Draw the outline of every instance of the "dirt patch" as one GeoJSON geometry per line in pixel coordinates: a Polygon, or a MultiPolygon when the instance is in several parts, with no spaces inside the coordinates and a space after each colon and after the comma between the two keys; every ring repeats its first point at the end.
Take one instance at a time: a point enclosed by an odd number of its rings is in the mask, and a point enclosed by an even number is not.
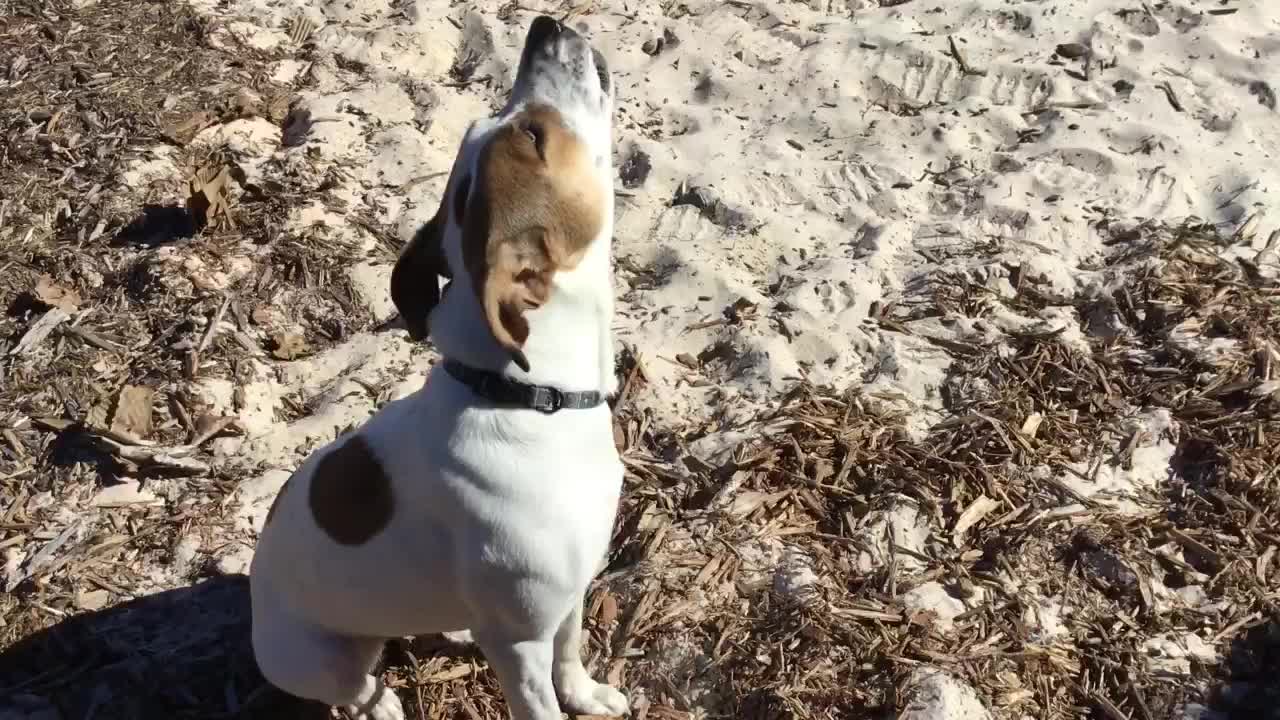
{"type": "MultiPolygon", "coordinates": [[[[1064,342],[1057,328],[1015,335],[1005,350],[953,344],[946,420],[934,426],[923,443],[909,440],[899,419],[870,398],[800,385],[764,424],[772,437],[743,442],[720,467],[672,463],[670,444],[644,432],[626,457],[633,476],[606,586],[623,598],[620,628],[609,637],[615,658],[645,648],[627,675],[659,679],[658,695],[689,711],[711,697],[732,717],[881,717],[909,704],[910,677],[923,665],[967,681],[999,716],[1065,717],[1166,718],[1188,702],[1221,702],[1244,713],[1266,694],[1257,672],[1276,621],[1274,562],[1280,398],[1276,372],[1280,287],[1251,273],[1249,264],[1221,258],[1224,240],[1207,228],[1143,229],[1127,238],[1108,263],[1114,281],[1072,308],[1082,317],[1105,315],[1112,332],[1078,345],[1064,342]],[[1208,356],[1181,347],[1178,329],[1190,324],[1212,327],[1221,352],[1208,356]],[[918,547],[883,529],[912,524],[918,513],[929,526],[918,547]],[[1139,469],[1162,456],[1156,481],[1144,486],[1139,469]],[[787,557],[802,559],[803,592],[797,592],[787,557]],[[1211,648],[1237,637],[1227,663],[1211,648]],[[1211,689],[1235,672],[1226,695],[1211,689]],[[1131,484],[1102,482],[1123,475],[1131,484]]],[[[979,284],[947,284],[935,307],[968,307],[968,317],[987,317],[1005,302],[1031,317],[1054,303],[1029,283],[1011,300],[999,300],[979,284]]]]}

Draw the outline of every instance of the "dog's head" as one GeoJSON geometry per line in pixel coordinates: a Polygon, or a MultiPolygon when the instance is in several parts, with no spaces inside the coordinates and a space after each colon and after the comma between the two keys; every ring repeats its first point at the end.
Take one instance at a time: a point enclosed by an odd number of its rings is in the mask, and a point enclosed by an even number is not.
{"type": "Polygon", "coordinates": [[[606,227],[612,204],[611,154],[613,82],[604,59],[579,33],[549,17],[539,16],[530,25],[509,103],[498,116],[473,123],[464,136],[437,213],[405,246],[391,276],[391,296],[413,340],[428,336],[431,314],[441,299],[437,275],[450,279],[446,293],[456,285],[474,291],[493,336],[523,370],[529,370],[522,348],[530,330],[524,313],[548,301],[555,272],[573,269],[606,227]]]}

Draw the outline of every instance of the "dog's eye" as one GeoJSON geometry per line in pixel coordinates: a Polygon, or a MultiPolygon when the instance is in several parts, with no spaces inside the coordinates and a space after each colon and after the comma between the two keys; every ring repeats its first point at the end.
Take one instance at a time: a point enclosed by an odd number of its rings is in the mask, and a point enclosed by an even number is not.
{"type": "Polygon", "coordinates": [[[453,210],[457,224],[461,225],[463,221],[467,202],[469,195],[469,187],[471,179],[468,175],[460,181],[455,191],[453,210]]]}

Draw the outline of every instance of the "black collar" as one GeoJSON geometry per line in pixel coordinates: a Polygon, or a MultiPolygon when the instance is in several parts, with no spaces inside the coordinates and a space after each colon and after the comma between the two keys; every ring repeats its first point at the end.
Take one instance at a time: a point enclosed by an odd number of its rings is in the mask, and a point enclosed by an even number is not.
{"type": "Polygon", "coordinates": [[[535,410],[548,414],[554,413],[562,409],[588,409],[604,404],[605,398],[602,393],[595,391],[562,391],[553,387],[533,385],[509,378],[499,373],[477,369],[448,358],[443,360],[444,370],[455,379],[473,391],[477,395],[498,405],[521,407],[535,410]]]}

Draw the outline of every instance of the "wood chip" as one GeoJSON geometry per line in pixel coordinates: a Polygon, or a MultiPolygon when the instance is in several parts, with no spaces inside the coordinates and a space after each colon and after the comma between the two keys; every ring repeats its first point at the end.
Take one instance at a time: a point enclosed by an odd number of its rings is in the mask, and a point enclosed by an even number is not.
{"type": "Polygon", "coordinates": [[[229,167],[222,165],[200,167],[188,181],[189,196],[187,200],[187,209],[199,229],[209,224],[218,225],[223,221],[230,224],[230,193],[232,180],[229,167]]]}
{"type": "Polygon", "coordinates": [[[5,592],[11,592],[22,580],[36,575],[47,565],[54,561],[59,551],[79,530],[83,522],[82,520],[76,520],[61,530],[55,537],[50,540],[26,562],[25,567],[18,572],[11,574],[6,582],[5,592]]]}
{"type": "Polygon", "coordinates": [[[62,323],[70,319],[69,314],[60,308],[54,307],[49,310],[32,324],[28,330],[10,351],[9,355],[19,355],[27,353],[35,349],[62,323]]]}
{"type": "Polygon", "coordinates": [[[181,119],[165,125],[162,130],[163,137],[179,145],[187,145],[201,131],[213,124],[216,118],[210,111],[198,111],[181,119]]]}
{"type": "Polygon", "coordinates": [[[1044,417],[1040,412],[1034,412],[1027,416],[1020,429],[1020,433],[1030,438],[1034,438],[1038,432],[1039,428],[1043,421],[1044,417]]]}
{"type": "Polygon", "coordinates": [[[281,360],[293,360],[307,353],[308,346],[304,338],[300,334],[289,332],[277,332],[270,335],[272,346],[270,350],[272,357],[281,360]]]}
{"type": "Polygon", "coordinates": [[[973,501],[961,514],[954,527],[952,542],[958,547],[962,546],[965,535],[969,529],[979,522],[989,513],[999,507],[1000,502],[983,495],[973,501]]]}
{"type": "Polygon", "coordinates": [[[611,662],[606,677],[607,682],[615,687],[624,687],[624,674],[627,660],[619,658],[611,662]]]}
{"type": "Polygon", "coordinates": [[[224,416],[202,415],[195,424],[193,436],[189,444],[193,447],[198,447],[215,437],[235,424],[238,419],[234,416],[224,416]]]}
{"type": "Polygon", "coordinates": [[[260,326],[265,326],[270,323],[273,317],[273,311],[269,306],[263,305],[258,305],[250,312],[250,319],[256,324],[260,326]]]}
{"type": "Polygon", "coordinates": [[[1203,543],[1177,528],[1170,528],[1168,533],[1187,549],[1200,556],[1202,560],[1212,565],[1216,569],[1224,566],[1224,560],[1220,554],[1203,543]]]}
{"type": "Polygon", "coordinates": [[[36,300],[51,308],[58,308],[68,313],[74,312],[80,305],[82,300],[78,292],[58,284],[49,275],[41,275],[38,279],[35,287],[32,293],[36,300]]]}
{"type": "Polygon", "coordinates": [[[201,475],[209,472],[209,467],[204,463],[189,456],[196,450],[191,446],[160,446],[147,442],[143,444],[129,444],[103,434],[94,434],[89,436],[91,442],[100,450],[145,467],[153,467],[162,469],[174,474],[189,475],[201,475]]]}
{"type": "Polygon", "coordinates": [[[146,439],[153,431],[153,405],[155,394],[151,388],[140,386],[127,385],[122,387],[117,397],[114,413],[109,428],[115,435],[142,439],[146,439]]]}
{"type": "Polygon", "coordinates": [[[601,598],[600,610],[596,617],[598,622],[605,627],[610,627],[616,622],[619,615],[619,605],[616,597],[607,591],[603,591],[601,598]]]}
{"type": "Polygon", "coordinates": [[[240,88],[232,97],[228,105],[227,111],[230,119],[251,118],[262,114],[263,100],[258,94],[247,88],[240,88]]]}
{"type": "Polygon", "coordinates": [[[435,673],[425,678],[423,682],[432,683],[450,682],[471,676],[473,673],[473,667],[469,664],[463,664],[451,667],[435,673]]]}
{"type": "Polygon", "coordinates": [[[139,481],[130,479],[102,489],[93,497],[92,506],[106,508],[161,504],[163,501],[151,492],[141,489],[139,481]]]}
{"type": "Polygon", "coordinates": [[[27,452],[24,444],[17,434],[10,428],[4,428],[0,433],[14,453],[20,459],[27,457],[27,452]]]}
{"type": "Polygon", "coordinates": [[[834,616],[855,619],[872,620],[893,623],[899,623],[903,621],[904,617],[901,613],[897,613],[865,609],[853,608],[842,608],[832,607],[831,612],[834,616]]]}
{"type": "Polygon", "coordinates": [[[105,590],[76,591],[74,601],[77,609],[84,611],[94,611],[99,610],[106,606],[110,599],[110,593],[105,590]]]}

